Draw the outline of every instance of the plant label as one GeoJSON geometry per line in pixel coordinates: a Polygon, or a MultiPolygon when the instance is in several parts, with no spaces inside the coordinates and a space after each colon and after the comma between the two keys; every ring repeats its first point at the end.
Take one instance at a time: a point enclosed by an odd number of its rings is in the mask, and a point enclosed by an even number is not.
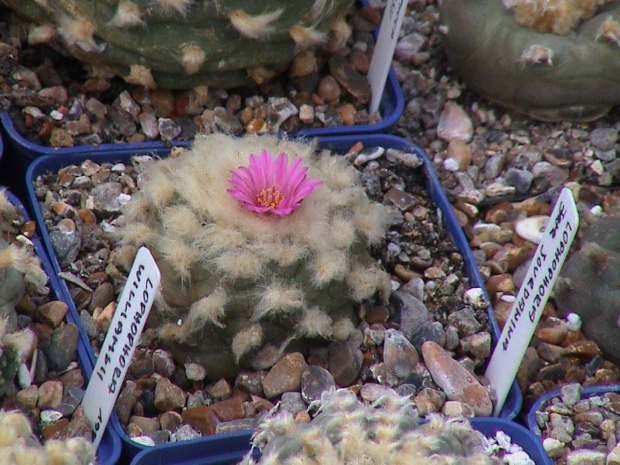
{"type": "Polygon", "coordinates": [[[544,308],[565,260],[578,229],[579,217],[570,189],[563,188],[547,223],[542,239],[537,248],[522,285],[516,297],[514,304],[492,355],[485,374],[497,395],[497,403],[494,410],[494,415],[498,415],[505,401],[544,308]]]}
{"type": "Polygon", "coordinates": [[[133,354],[141,335],[160,282],[160,272],[148,248],[142,247],[138,251],[98,357],[85,393],[82,404],[85,415],[92,425],[94,433],[94,446],[98,447],[130,364],[133,354]]]}
{"type": "Polygon", "coordinates": [[[369,109],[370,112],[375,112],[379,109],[379,105],[382,97],[402,23],[403,18],[406,10],[407,0],[387,0],[378,36],[371,60],[368,72],[367,77],[371,90],[371,101],[369,109]]]}

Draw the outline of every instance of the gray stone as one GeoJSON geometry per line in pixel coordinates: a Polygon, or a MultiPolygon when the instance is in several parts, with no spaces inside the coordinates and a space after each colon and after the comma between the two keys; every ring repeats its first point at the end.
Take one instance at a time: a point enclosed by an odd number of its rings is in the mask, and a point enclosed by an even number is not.
{"type": "Polygon", "coordinates": [[[46,357],[49,368],[54,371],[62,371],[68,367],[70,363],[76,360],[79,335],[79,330],[75,324],[71,323],[67,323],[56,329],[50,339],[45,341],[41,342],[39,346],[44,353],[46,357]]]}
{"type": "Polygon", "coordinates": [[[613,128],[595,128],[590,134],[589,139],[593,146],[599,149],[604,150],[609,150],[613,148],[616,143],[618,139],[618,130],[613,128]]]}
{"type": "Polygon", "coordinates": [[[301,387],[301,395],[303,400],[308,404],[321,398],[322,393],[334,387],[336,383],[330,372],[321,367],[313,365],[307,368],[302,374],[301,387]]]}
{"type": "Polygon", "coordinates": [[[181,132],[181,127],[173,120],[169,118],[158,118],[158,129],[161,139],[166,142],[169,142],[175,139],[181,132]]]}
{"type": "Polygon", "coordinates": [[[328,347],[328,355],[329,371],[332,375],[336,383],[340,387],[346,387],[354,383],[358,376],[363,362],[363,354],[359,347],[354,344],[346,342],[331,342],[328,347]]]}
{"type": "Polygon", "coordinates": [[[407,339],[411,340],[415,334],[419,331],[423,324],[431,320],[431,316],[425,304],[419,299],[408,293],[397,291],[391,294],[391,301],[394,308],[400,319],[400,324],[399,329],[407,339]]]}
{"type": "Polygon", "coordinates": [[[243,127],[241,123],[237,117],[228,113],[224,107],[215,107],[213,111],[214,123],[215,127],[221,132],[233,135],[237,135],[243,132],[243,127]]]}
{"type": "Polygon", "coordinates": [[[55,229],[49,232],[49,237],[50,241],[59,262],[61,266],[67,266],[74,262],[79,253],[81,245],[81,239],[80,235],[76,230],[72,231],[62,231],[55,229]]]}
{"type": "Polygon", "coordinates": [[[506,172],[504,180],[509,186],[513,186],[517,192],[523,194],[528,192],[531,186],[534,177],[532,173],[528,171],[514,168],[509,168],[506,172]]]}

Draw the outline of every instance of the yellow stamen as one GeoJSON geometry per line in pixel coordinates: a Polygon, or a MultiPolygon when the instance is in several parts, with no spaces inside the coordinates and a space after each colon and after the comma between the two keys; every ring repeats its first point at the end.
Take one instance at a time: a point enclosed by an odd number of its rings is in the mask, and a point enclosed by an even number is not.
{"type": "Polygon", "coordinates": [[[280,203],[285,199],[283,193],[277,190],[272,187],[262,189],[257,195],[256,200],[258,204],[263,207],[268,207],[277,208],[280,203]]]}

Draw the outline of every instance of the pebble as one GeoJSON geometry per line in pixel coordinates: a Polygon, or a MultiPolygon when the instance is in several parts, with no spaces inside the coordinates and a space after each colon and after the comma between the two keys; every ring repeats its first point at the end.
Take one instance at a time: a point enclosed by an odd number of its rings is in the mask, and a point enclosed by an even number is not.
{"type": "Polygon", "coordinates": [[[39,346],[42,350],[46,357],[49,368],[56,371],[62,371],[66,369],[72,361],[76,360],[77,351],[79,336],[79,331],[76,325],[72,323],[67,323],[62,325],[54,331],[49,341],[42,341],[39,346]]]}
{"type": "Polygon", "coordinates": [[[434,380],[445,392],[448,399],[460,401],[471,407],[477,416],[490,416],[494,407],[487,391],[471,373],[456,361],[439,345],[431,341],[427,341],[422,346],[422,355],[427,368],[431,374],[434,380]]]}
{"type": "Polygon", "coordinates": [[[161,411],[166,411],[173,410],[177,408],[181,408],[185,406],[186,394],[183,390],[166,378],[160,378],[157,382],[155,390],[155,397],[154,404],[157,409],[161,411]]]}
{"type": "Polygon", "coordinates": [[[329,371],[319,366],[310,365],[302,374],[300,390],[303,401],[308,404],[315,401],[320,400],[322,394],[332,388],[336,386],[335,380],[329,371]]]}
{"type": "Polygon", "coordinates": [[[308,366],[302,354],[298,353],[292,353],[284,356],[271,368],[265,376],[262,382],[262,386],[266,397],[270,399],[288,391],[296,391],[300,390],[302,374],[308,366]]]}
{"type": "Polygon", "coordinates": [[[542,239],[546,225],[550,217],[546,215],[537,215],[519,220],[515,223],[515,233],[524,239],[529,241],[535,244],[539,244],[542,240],[542,239]]]}
{"type": "Polygon", "coordinates": [[[437,136],[444,140],[449,141],[456,139],[466,142],[470,141],[473,135],[473,123],[462,107],[452,102],[447,102],[441,114],[437,127],[437,136]]]}
{"type": "Polygon", "coordinates": [[[347,341],[345,342],[333,342],[328,345],[328,369],[334,379],[336,384],[340,387],[347,387],[354,383],[358,376],[363,362],[363,354],[358,345],[347,341]]]}

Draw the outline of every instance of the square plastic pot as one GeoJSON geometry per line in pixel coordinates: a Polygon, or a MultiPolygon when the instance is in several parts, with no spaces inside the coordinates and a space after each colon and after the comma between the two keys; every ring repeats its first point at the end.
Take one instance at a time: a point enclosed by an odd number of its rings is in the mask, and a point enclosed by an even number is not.
{"type": "MultiPolygon", "coordinates": [[[[120,457],[122,450],[122,445],[115,428],[108,424],[97,451],[97,457],[98,465],[113,465],[117,463],[120,457]]],[[[60,290],[60,287],[54,269],[51,264],[44,247],[39,237],[35,236],[30,239],[34,245],[34,249],[36,254],[40,260],[43,268],[49,278],[50,299],[63,301],[69,304],[64,292],[60,290]]],[[[88,382],[92,373],[92,364],[91,359],[84,345],[83,340],[80,339],[78,346],[78,362],[85,380],[88,382]]],[[[21,212],[26,222],[31,220],[24,206],[16,196],[7,190],[6,192],[9,202],[18,208],[21,212]]],[[[74,314],[68,312],[66,317],[68,321],[77,325],[82,330],[80,322],[75,319],[74,314]]],[[[69,305],[70,310],[73,305],[69,305]]]]}
{"type": "MultiPolygon", "coordinates": [[[[365,134],[385,132],[398,121],[404,109],[404,100],[399,83],[393,68],[390,69],[379,108],[379,112],[382,118],[380,122],[373,124],[346,126],[336,126],[302,129],[288,135],[292,137],[304,136],[308,137],[342,135],[347,134],[365,134]]],[[[56,148],[32,143],[18,132],[8,111],[0,113],[0,123],[4,129],[7,143],[11,148],[10,157],[11,169],[17,173],[24,173],[31,162],[41,156],[54,154],[59,155],[66,155],[76,153],[82,153],[89,154],[118,149],[119,144],[111,143],[101,144],[97,147],[89,146],[77,146],[65,148],[56,148]]],[[[155,150],[168,147],[164,143],[155,141],[131,144],[137,150],[155,150]]],[[[186,141],[173,141],[172,146],[191,146],[192,140],[186,141]]],[[[368,0],[362,0],[358,2],[363,6],[368,6],[368,0]]],[[[375,36],[379,35],[377,30],[375,36]]]]}
{"type": "MultiPolygon", "coordinates": [[[[541,445],[543,440],[541,431],[537,423],[536,414],[539,410],[543,410],[546,404],[550,403],[555,398],[559,398],[561,395],[561,387],[557,387],[541,396],[534,402],[527,413],[526,422],[529,429],[537,438],[541,445]]],[[[620,384],[613,384],[611,385],[596,385],[583,387],[582,390],[581,398],[584,399],[594,396],[600,396],[612,392],[620,395],[620,384]]]]}
{"type": "MultiPolygon", "coordinates": [[[[450,204],[427,155],[416,145],[404,139],[389,135],[347,135],[347,136],[318,137],[319,148],[329,149],[336,153],[344,153],[357,142],[362,142],[365,147],[378,146],[397,149],[416,154],[422,160],[427,191],[435,205],[441,209],[443,222],[464,258],[465,268],[471,287],[479,287],[484,290],[487,301],[490,301],[467,240],[453,213],[450,204]]],[[[42,157],[33,162],[27,172],[26,179],[30,204],[39,225],[45,225],[32,183],[37,177],[46,173],[56,171],[63,167],[74,164],[78,165],[88,158],[99,164],[106,162],[116,163],[120,162],[127,163],[131,156],[151,154],[161,156],[167,156],[169,149],[145,151],[137,145],[133,147],[123,146],[114,151],[110,150],[101,150],[88,154],[72,154],[61,157],[53,156],[42,157]]],[[[513,419],[521,410],[522,396],[515,380],[512,385],[499,417],[513,419]]],[[[113,414],[111,421],[115,425],[124,444],[124,454],[134,456],[146,447],[131,440],[122,429],[116,415],[113,414]]],[[[57,273],[62,271],[51,244],[47,230],[42,230],[41,235],[49,253],[52,264],[57,273]]],[[[219,435],[188,441],[205,447],[209,444],[228,440],[229,435],[219,435]]],[[[487,312],[492,328],[492,335],[494,342],[498,339],[500,332],[492,307],[488,306],[487,312]]],[[[60,284],[74,315],[78,315],[65,282],[61,280],[60,284]]],[[[85,330],[82,334],[87,350],[91,347],[85,330]]],[[[90,355],[94,366],[95,358],[91,348],[90,355]]],[[[157,449],[162,446],[153,446],[157,449]]]]}
{"type": "MultiPolygon", "coordinates": [[[[212,443],[201,447],[195,446],[185,447],[180,442],[163,446],[158,450],[146,450],[137,455],[132,461],[130,465],[236,465],[250,449],[251,433],[246,432],[222,441],[217,447],[212,443]]],[[[470,420],[474,428],[489,437],[493,437],[497,432],[501,431],[511,437],[512,443],[521,446],[537,465],[551,465],[552,461],[545,453],[540,442],[528,429],[510,420],[498,418],[474,418],[470,420]]]]}

